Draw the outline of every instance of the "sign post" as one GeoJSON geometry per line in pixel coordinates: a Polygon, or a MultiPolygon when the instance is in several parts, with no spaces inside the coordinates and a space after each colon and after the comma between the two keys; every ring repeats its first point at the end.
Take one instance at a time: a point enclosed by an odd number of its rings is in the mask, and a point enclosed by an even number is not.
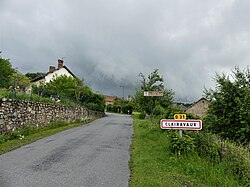
{"type": "MultiPolygon", "coordinates": [[[[181,120],[186,120],[186,114],[174,114],[174,119],[176,120],[183,119],[181,120]]],[[[179,132],[180,138],[182,138],[182,129],[180,129],[179,132]]]]}
{"type": "Polygon", "coordinates": [[[189,119],[191,120],[186,120],[186,115],[182,114],[175,114],[174,117],[176,119],[163,119],[161,120],[160,125],[161,129],[175,129],[179,130],[180,138],[182,138],[182,130],[201,130],[202,128],[202,122],[201,120],[197,120],[189,119]],[[180,118],[184,118],[185,119],[180,119],[180,118]]]}
{"type": "MultiPolygon", "coordinates": [[[[160,97],[164,95],[164,92],[162,91],[145,91],[144,94],[145,97],[160,97]]],[[[151,115],[152,111],[152,99],[150,99],[150,119],[151,117],[152,113],[151,115]]]]}
{"type": "Polygon", "coordinates": [[[181,139],[182,137],[182,130],[179,130],[179,133],[181,139]]]}
{"type": "Polygon", "coordinates": [[[156,97],[159,96],[163,96],[164,92],[162,91],[145,91],[144,94],[144,96],[147,96],[145,97],[150,96],[156,97]]]}
{"type": "Polygon", "coordinates": [[[160,123],[161,130],[162,129],[169,129],[186,130],[201,130],[202,128],[202,121],[200,120],[192,120],[194,119],[186,120],[180,120],[166,119],[162,119],[160,123]]]}

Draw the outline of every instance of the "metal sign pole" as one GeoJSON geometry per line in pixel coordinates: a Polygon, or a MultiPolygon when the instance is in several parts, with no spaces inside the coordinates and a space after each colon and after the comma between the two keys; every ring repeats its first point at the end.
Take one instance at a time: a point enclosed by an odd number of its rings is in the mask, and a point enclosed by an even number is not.
{"type": "Polygon", "coordinates": [[[179,133],[181,139],[182,137],[182,130],[179,130],[179,133]]]}
{"type": "Polygon", "coordinates": [[[152,97],[150,97],[150,118],[152,121],[152,97]]]}

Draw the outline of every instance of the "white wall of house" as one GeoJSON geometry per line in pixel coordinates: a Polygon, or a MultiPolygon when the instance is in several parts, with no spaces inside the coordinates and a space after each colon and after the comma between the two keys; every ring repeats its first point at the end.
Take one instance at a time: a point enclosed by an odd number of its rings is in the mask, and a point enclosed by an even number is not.
{"type": "Polygon", "coordinates": [[[31,83],[37,86],[40,86],[44,84],[45,83],[45,79],[43,79],[45,78],[41,79],[35,82],[33,82],[31,83]]]}
{"type": "Polygon", "coordinates": [[[59,69],[54,71],[53,73],[49,73],[49,74],[45,76],[45,83],[47,83],[54,79],[54,78],[59,77],[63,75],[65,75],[69,77],[74,77],[66,70],[68,69],[66,69],[63,67],[59,69]]]}

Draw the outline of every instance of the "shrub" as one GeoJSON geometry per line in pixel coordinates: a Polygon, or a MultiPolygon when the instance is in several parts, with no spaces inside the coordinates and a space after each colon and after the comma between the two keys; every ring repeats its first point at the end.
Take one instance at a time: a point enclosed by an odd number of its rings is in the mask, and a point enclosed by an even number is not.
{"type": "Polygon", "coordinates": [[[129,103],[127,104],[122,105],[122,113],[127,114],[132,114],[133,110],[133,108],[132,104],[129,103]]]}
{"type": "Polygon", "coordinates": [[[112,112],[119,113],[121,113],[121,106],[119,105],[113,105],[112,110],[112,112]]]}
{"type": "Polygon", "coordinates": [[[153,115],[163,115],[165,112],[164,108],[160,105],[156,105],[153,110],[153,112],[152,110],[153,115]]]}
{"type": "Polygon", "coordinates": [[[138,117],[140,118],[138,119],[145,119],[146,114],[145,110],[144,112],[141,112],[138,117]]]}
{"type": "Polygon", "coordinates": [[[50,129],[53,129],[61,127],[66,126],[69,124],[63,121],[56,121],[54,122],[50,122],[46,127],[50,129]]]}
{"type": "Polygon", "coordinates": [[[222,159],[223,163],[228,171],[232,171],[233,175],[238,179],[238,181],[245,186],[250,186],[250,164],[249,151],[248,149],[241,146],[237,146],[236,144],[228,143],[230,142],[225,142],[225,150],[222,159]]]}
{"type": "Polygon", "coordinates": [[[195,140],[196,150],[199,156],[202,156],[210,159],[210,161],[218,163],[220,161],[222,153],[221,152],[221,143],[215,135],[207,133],[199,132],[200,133],[195,133],[193,136],[195,140]]]}
{"type": "Polygon", "coordinates": [[[9,140],[19,139],[23,139],[24,137],[21,133],[21,132],[17,130],[18,131],[14,131],[9,134],[9,140]]]}
{"type": "Polygon", "coordinates": [[[0,144],[6,142],[7,140],[6,136],[2,135],[0,135],[0,144]]]}
{"type": "Polygon", "coordinates": [[[38,130],[38,128],[33,126],[26,126],[25,128],[21,130],[21,132],[24,136],[28,136],[28,135],[36,133],[38,130]]]}
{"type": "Polygon", "coordinates": [[[174,153],[178,155],[182,155],[182,154],[186,155],[190,153],[193,153],[195,149],[195,144],[193,138],[187,135],[183,135],[181,139],[178,134],[179,133],[174,132],[170,137],[170,150],[174,153]]]}

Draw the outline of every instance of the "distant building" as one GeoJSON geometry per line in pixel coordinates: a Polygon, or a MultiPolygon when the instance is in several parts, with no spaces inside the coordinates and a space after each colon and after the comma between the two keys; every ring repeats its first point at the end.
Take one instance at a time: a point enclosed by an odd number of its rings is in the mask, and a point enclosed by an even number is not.
{"type": "Polygon", "coordinates": [[[125,99],[125,100],[130,101],[132,101],[133,97],[129,94],[128,95],[125,99]]]}
{"type": "Polygon", "coordinates": [[[186,111],[186,113],[190,113],[194,115],[196,115],[202,118],[206,115],[208,109],[209,103],[209,101],[207,99],[203,98],[202,98],[196,102],[189,107],[186,111]]]}
{"type": "Polygon", "coordinates": [[[179,108],[184,111],[186,111],[188,108],[189,107],[193,104],[179,102],[174,102],[173,104],[174,106],[179,108]]]}
{"type": "Polygon", "coordinates": [[[62,63],[64,63],[63,60],[58,59],[58,64],[57,68],[54,66],[50,66],[49,68],[49,72],[41,76],[35,78],[31,80],[32,83],[38,86],[42,85],[43,84],[47,83],[60,76],[67,75],[65,76],[71,77],[75,77],[75,75],[62,63]]]}
{"type": "Polygon", "coordinates": [[[117,96],[104,96],[105,102],[105,104],[106,106],[111,104],[112,106],[114,104],[116,97],[117,96]]]}

